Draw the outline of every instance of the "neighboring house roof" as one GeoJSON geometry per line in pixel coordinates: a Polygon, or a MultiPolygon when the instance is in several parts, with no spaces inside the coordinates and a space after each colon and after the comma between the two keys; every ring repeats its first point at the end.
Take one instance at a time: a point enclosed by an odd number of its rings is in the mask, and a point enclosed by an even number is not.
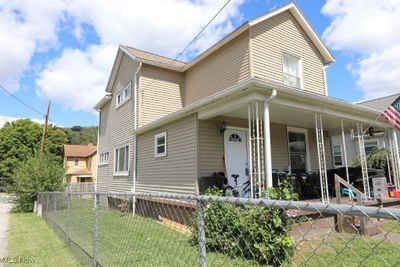
{"type": "Polygon", "coordinates": [[[86,168],[81,168],[83,169],[71,169],[67,171],[67,174],[70,175],[89,175],[91,176],[92,174],[90,170],[86,168]]]}
{"type": "Polygon", "coordinates": [[[97,149],[97,147],[93,145],[69,145],[65,144],[64,147],[64,156],[67,157],[88,157],[95,153],[97,149]]]}
{"type": "Polygon", "coordinates": [[[398,94],[396,94],[383,97],[370,100],[356,103],[358,105],[363,106],[377,110],[383,112],[388,107],[399,97],[400,97],[400,93],[398,94]]]}

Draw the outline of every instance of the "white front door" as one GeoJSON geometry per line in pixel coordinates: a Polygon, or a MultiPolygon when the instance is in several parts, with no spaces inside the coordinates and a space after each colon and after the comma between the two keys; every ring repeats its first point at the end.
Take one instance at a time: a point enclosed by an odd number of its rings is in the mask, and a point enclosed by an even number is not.
{"type": "Polygon", "coordinates": [[[224,133],[225,159],[226,169],[228,181],[229,185],[233,186],[239,186],[248,180],[248,161],[247,134],[247,130],[245,129],[227,128],[224,133]],[[232,175],[239,175],[237,179],[237,185],[235,183],[234,179],[232,175]]]}

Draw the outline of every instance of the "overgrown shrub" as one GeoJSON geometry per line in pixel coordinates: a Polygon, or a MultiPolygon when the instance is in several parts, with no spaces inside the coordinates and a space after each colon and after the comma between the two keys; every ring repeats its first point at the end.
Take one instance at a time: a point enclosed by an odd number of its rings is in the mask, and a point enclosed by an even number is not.
{"type": "Polygon", "coordinates": [[[14,210],[27,212],[33,210],[34,204],[38,192],[51,191],[60,191],[64,189],[63,183],[64,169],[56,156],[48,153],[42,156],[36,155],[31,157],[25,162],[20,164],[14,172],[12,177],[14,184],[8,188],[8,191],[14,195],[16,203],[14,210]]]}
{"type": "MultiPolygon", "coordinates": [[[[224,203],[209,203],[204,207],[205,213],[205,224],[206,246],[208,251],[212,251],[219,252],[234,257],[242,257],[250,260],[254,260],[261,264],[267,264],[275,266],[280,266],[285,262],[289,262],[294,250],[294,245],[288,233],[292,224],[292,220],[288,216],[284,209],[255,207],[245,206],[239,207],[232,204],[224,203]]],[[[192,242],[196,245],[198,240],[197,223],[197,213],[193,220],[192,242]]],[[[222,196],[222,191],[216,188],[212,188],[206,191],[206,195],[222,196]]]]}
{"type": "Polygon", "coordinates": [[[268,189],[268,194],[271,199],[288,200],[298,200],[298,193],[294,193],[294,188],[293,186],[288,179],[284,179],[279,183],[278,187],[275,187],[268,189]]]}

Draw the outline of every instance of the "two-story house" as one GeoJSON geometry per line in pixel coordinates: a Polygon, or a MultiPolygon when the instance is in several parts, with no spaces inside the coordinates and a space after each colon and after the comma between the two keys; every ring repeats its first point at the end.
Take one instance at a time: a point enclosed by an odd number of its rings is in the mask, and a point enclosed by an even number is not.
{"type": "Polygon", "coordinates": [[[97,147],[91,144],[87,145],[72,145],[64,144],[64,166],[66,169],[66,183],[70,184],[85,183],[92,183],[96,181],[97,166],[96,163],[97,147]]]}
{"type": "Polygon", "coordinates": [[[318,184],[323,200],[327,201],[327,187],[326,170],[333,167],[330,136],[358,125],[363,129],[372,122],[376,128],[390,130],[390,124],[379,118],[375,120],[380,112],[329,97],[326,79],[326,68],[334,62],[334,58],[295,4],[290,3],[245,23],[223,39],[189,62],[182,62],[126,46],[120,46],[111,73],[106,89],[106,95],[94,108],[100,112],[99,139],[99,156],[97,190],[101,192],[145,192],[198,193],[198,178],[210,176],[214,172],[225,171],[230,185],[235,185],[235,176],[239,185],[250,179],[251,186],[250,196],[256,197],[260,191],[272,186],[273,170],[286,170],[294,173],[315,172],[319,174],[318,184]]]}

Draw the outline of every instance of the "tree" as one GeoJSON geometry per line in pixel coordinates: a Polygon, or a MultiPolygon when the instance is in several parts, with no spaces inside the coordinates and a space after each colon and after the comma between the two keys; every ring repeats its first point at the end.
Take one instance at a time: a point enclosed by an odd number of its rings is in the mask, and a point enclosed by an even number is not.
{"type": "MultiPolygon", "coordinates": [[[[39,124],[28,119],[22,119],[6,123],[0,130],[0,178],[6,179],[11,177],[13,172],[19,164],[24,162],[29,158],[38,153],[40,147],[42,131],[42,126],[39,124]]],[[[60,163],[63,155],[63,144],[67,143],[67,135],[60,129],[51,125],[48,130],[46,145],[46,151],[57,156],[60,163]]]]}
{"type": "Polygon", "coordinates": [[[64,190],[63,181],[65,170],[60,163],[58,159],[54,154],[48,153],[41,155],[38,153],[27,159],[24,163],[20,163],[12,175],[13,185],[9,187],[9,191],[16,197],[16,204],[15,209],[18,211],[32,211],[34,206],[34,201],[36,200],[38,192],[53,191],[59,191],[64,190]]]}
{"type": "Polygon", "coordinates": [[[95,126],[84,127],[78,126],[74,126],[71,128],[63,128],[63,130],[67,135],[69,144],[78,145],[86,145],[90,143],[96,145],[97,143],[97,138],[98,128],[95,126]]]}

